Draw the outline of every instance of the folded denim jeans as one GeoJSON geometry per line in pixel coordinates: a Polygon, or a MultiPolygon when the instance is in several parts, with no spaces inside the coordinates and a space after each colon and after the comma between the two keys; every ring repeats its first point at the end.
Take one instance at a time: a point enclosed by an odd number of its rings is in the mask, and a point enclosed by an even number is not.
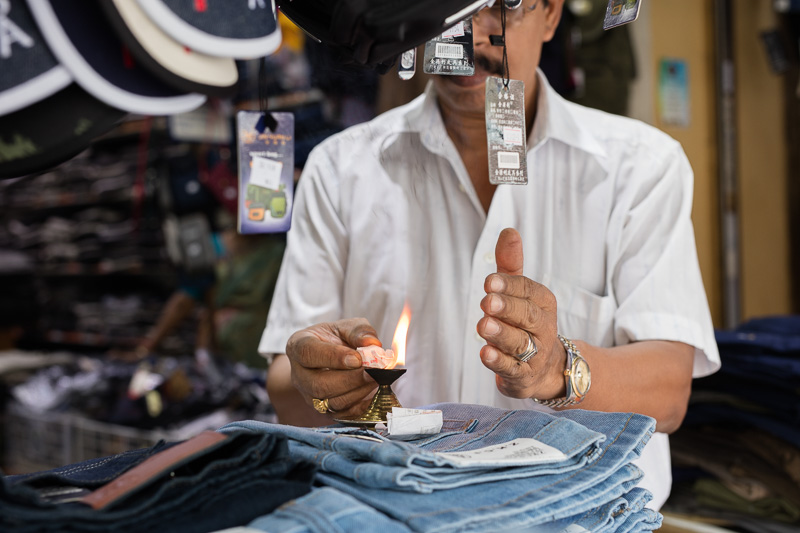
{"type": "Polygon", "coordinates": [[[570,472],[579,469],[597,459],[605,435],[567,418],[534,411],[501,409],[461,404],[439,404],[429,407],[443,410],[444,426],[438,435],[407,442],[391,440],[375,432],[354,428],[329,427],[323,428],[303,428],[253,421],[234,422],[221,428],[220,432],[245,430],[281,435],[291,439],[290,446],[293,455],[318,465],[322,471],[340,475],[367,487],[417,491],[423,493],[494,481],[570,472]],[[515,465],[460,466],[452,459],[438,452],[463,452],[505,443],[519,437],[531,438],[563,452],[564,459],[532,465],[522,461],[515,465]]]}
{"type": "MultiPolygon", "coordinates": [[[[452,404],[439,404],[428,407],[442,409],[444,420],[464,422],[450,425],[440,435],[401,444],[381,438],[372,432],[349,432],[356,437],[344,437],[340,431],[285,428],[281,431],[323,444],[315,461],[323,469],[317,476],[320,482],[338,489],[401,522],[414,531],[436,532],[463,531],[512,531],[531,528],[599,508],[626,494],[638,484],[643,473],[630,462],[639,457],[655,428],[655,420],[642,415],[626,413],[606,413],[572,410],[549,414],[536,411],[506,410],[483,406],[452,404]],[[485,480],[430,494],[375,486],[361,483],[362,476],[325,471],[325,464],[332,461],[333,454],[347,455],[347,460],[359,457],[375,469],[386,468],[388,480],[397,479],[395,468],[408,464],[408,458],[420,456],[424,452],[474,449],[523,437],[532,437],[555,420],[568,420],[577,424],[555,424],[552,429],[565,434],[549,436],[554,443],[561,437],[568,439],[576,426],[590,429],[606,437],[593,440],[599,446],[591,452],[593,458],[568,471],[514,476],[510,474],[494,480],[485,480]],[[409,452],[407,444],[418,445],[421,450],[409,452]]],[[[274,430],[272,426],[235,423],[227,429],[274,430]]],[[[380,476],[372,475],[369,482],[380,476]]]]}
{"type": "Polygon", "coordinates": [[[535,529],[536,533],[558,533],[572,529],[578,530],[582,529],[594,533],[619,533],[631,531],[650,531],[660,528],[663,519],[660,514],[650,509],[644,508],[651,499],[651,495],[647,490],[636,487],[624,495],[596,509],[592,509],[582,514],[568,517],[535,529]]]}
{"type": "Polygon", "coordinates": [[[309,494],[285,504],[269,514],[258,518],[249,523],[247,527],[264,532],[300,533],[330,533],[368,531],[379,531],[383,533],[411,533],[410,529],[402,523],[392,519],[386,515],[348,495],[333,488],[325,487],[315,489],[309,494]]]}
{"type": "Polygon", "coordinates": [[[239,525],[271,511],[282,503],[309,492],[314,472],[313,466],[290,457],[286,440],[275,436],[234,433],[220,445],[208,449],[177,465],[173,471],[154,476],[124,497],[98,510],[76,500],[88,493],[117,480],[126,472],[164,451],[165,446],[137,451],[30,475],[0,478],[0,531],[26,532],[61,531],[105,532],[109,530],[154,533],[159,531],[180,532],[204,532],[239,525]]]}

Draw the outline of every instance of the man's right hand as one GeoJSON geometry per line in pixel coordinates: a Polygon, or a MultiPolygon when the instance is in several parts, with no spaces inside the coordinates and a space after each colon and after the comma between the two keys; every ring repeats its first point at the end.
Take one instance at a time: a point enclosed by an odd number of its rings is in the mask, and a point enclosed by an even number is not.
{"type": "Polygon", "coordinates": [[[328,400],[329,413],[338,417],[357,416],[367,408],[373,393],[377,388],[376,384],[363,369],[361,356],[354,348],[372,345],[381,346],[374,328],[364,318],[355,318],[326,323],[321,323],[299,331],[292,335],[287,343],[286,351],[291,367],[291,381],[307,405],[313,407],[313,399],[328,400]]]}

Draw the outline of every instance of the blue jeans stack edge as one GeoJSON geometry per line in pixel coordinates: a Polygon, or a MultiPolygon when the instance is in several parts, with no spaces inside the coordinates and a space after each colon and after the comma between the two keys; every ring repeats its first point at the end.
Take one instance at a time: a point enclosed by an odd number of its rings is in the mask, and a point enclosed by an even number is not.
{"type": "Polygon", "coordinates": [[[444,403],[426,407],[443,411],[445,423],[441,434],[411,442],[392,441],[377,433],[359,429],[335,427],[306,429],[252,421],[237,422],[224,427],[220,431],[247,431],[280,435],[289,439],[291,452],[319,467],[318,481],[325,486],[251,523],[250,527],[265,531],[282,530],[295,532],[354,531],[363,523],[381,523],[381,531],[451,532],[488,531],[527,531],[548,533],[562,531],[651,531],[661,526],[661,515],[645,507],[651,495],[637,486],[643,474],[631,461],[639,457],[655,428],[654,420],[643,415],[572,410],[552,414],[523,410],[505,410],[482,406],[444,403]],[[472,467],[465,471],[447,462],[438,452],[468,451],[524,437],[534,438],[561,450],[567,458],[557,463],[536,466],[472,467]],[[330,509],[323,517],[311,509],[330,509]]]}

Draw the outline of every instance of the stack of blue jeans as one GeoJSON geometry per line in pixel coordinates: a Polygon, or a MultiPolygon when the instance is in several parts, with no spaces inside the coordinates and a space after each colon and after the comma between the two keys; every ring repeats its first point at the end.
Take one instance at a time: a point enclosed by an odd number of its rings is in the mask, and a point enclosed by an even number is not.
{"type": "Polygon", "coordinates": [[[296,532],[353,531],[361,524],[380,524],[381,531],[453,532],[458,531],[559,531],[573,525],[571,531],[651,531],[661,526],[661,515],[645,507],[651,495],[636,486],[643,474],[631,461],[638,458],[656,426],[651,418],[635,414],[594,412],[574,410],[549,414],[525,410],[506,410],[482,406],[444,403],[427,407],[442,410],[445,423],[440,434],[410,442],[394,441],[372,431],[337,427],[310,429],[251,421],[235,422],[219,431],[245,431],[281,435],[290,439],[291,454],[318,465],[317,480],[328,488],[314,491],[249,524],[263,531],[284,530],[296,532]],[[439,452],[464,452],[523,438],[532,438],[562,451],[566,458],[558,462],[535,465],[459,467],[439,452]]]}
{"type": "Polygon", "coordinates": [[[792,530],[800,532],[800,389],[797,384],[800,379],[800,315],[779,315],[753,319],[732,330],[717,330],[716,335],[722,366],[718,373],[694,382],[689,408],[683,425],[671,438],[674,488],[665,508],[675,512],[723,520],[744,531],[792,530]]]}
{"type": "Polygon", "coordinates": [[[5,533],[64,532],[141,532],[200,533],[241,525],[270,512],[281,504],[307,494],[311,489],[314,466],[290,457],[286,439],[270,434],[233,433],[222,443],[198,452],[159,475],[153,477],[101,509],[92,508],[80,499],[99,488],[111,486],[125,473],[168,450],[174,444],[164,444],[32,474],[0,477],[0,531],[5,533]]]}

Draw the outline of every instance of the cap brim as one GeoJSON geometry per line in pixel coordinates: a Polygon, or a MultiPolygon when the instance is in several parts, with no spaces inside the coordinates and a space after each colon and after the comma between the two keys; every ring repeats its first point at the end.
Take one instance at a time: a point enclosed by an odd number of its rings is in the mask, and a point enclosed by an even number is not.
{"type": "Polygon", "coordinates": [[[73,157],[90,145],[93,139],[113,128],[126,113],[100,102],[73,83],[55,94],[35,104],[0,118],[0,179],[18,177],[46,170],[73,157]]]}

